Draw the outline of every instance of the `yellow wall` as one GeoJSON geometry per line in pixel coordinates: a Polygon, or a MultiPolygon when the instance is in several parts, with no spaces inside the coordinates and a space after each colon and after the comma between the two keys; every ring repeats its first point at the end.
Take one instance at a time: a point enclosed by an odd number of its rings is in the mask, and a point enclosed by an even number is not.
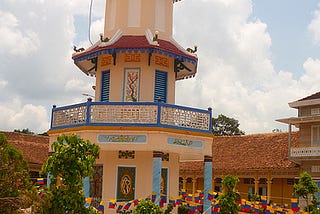
{"type": "Polygon", "coordinates": [[[140,61],[134,62],[135,61],[125,62],[126,57],[125,53],[118,53],[116,59],[116,66],[113,65],[113,59],[110,54],[100,55],[98,58],[98,67],[96,77],[96,88],[95,93],[96,101],[100,101],[101,87],[101,77],[102,71],[110,70],[110,96],[109,101],[111,102],[115,101],[122,102],[123,100],[123,91],[125,75],[125,69],[132,68],[139,68],[140,72],[139,98],[138,102],[154,102],[154,97],[155,71],[158,70],[168,73],[167,92],[167,103],[175,104],[175,74],[173,71],[174,65],[174,59],[167,56],[157,54],[153,54],[151,59],[151,63],[152,64],[148,65],[148,53],[143,53],[139,52],[135,54],[131,53],[129,54],[138,55],[137,58],[140,61]],[[155,57],[161,56],[168,62],[166,66],[155,64],[155,57]],[[107,58],[110,62],[111,59],[111,64],[106,65],[101,62],[107,58]]]}
{"type": "Polygon", "coordinates": [[[173,5],[172,0],[134,0],[134,7],[133,5],[135,11],[132,18],[130,17],[128,0],[107,0],[106,3],[105,26],[104,33],[106,37],[111,38],[119,29],[126,35],[141,35],[145,34],[145,30],[149,29],[153,32],[158,31],[161,38],[168,40],[172,37],[173,5]],[[137,20],[136,26],[130,26],[128,22],[129,18],[137,20]],[[160,22],[162,27],[157,26],[156,21],[157,17],[160,22]],[[157,5],[156,2],[160,3],[164,3],[164,7],[159,10],[162,5],[163,4],[157,5]],[[158,16],[156,11],[160,12],[164,12],[164,14],[158,13],[158,16]],[[138,6],[140,3],[140,7],[138,6]]]}

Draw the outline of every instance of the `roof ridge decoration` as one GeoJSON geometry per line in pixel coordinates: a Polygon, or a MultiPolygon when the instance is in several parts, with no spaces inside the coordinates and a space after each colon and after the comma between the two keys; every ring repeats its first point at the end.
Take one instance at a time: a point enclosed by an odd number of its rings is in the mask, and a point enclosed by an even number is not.
{"type": "Polygon", "coordinates": [[[159,44],[157,40],[158,40],[158,32],[156,31],[154,35],[152,33],[150,29],[147,29],[145,35],[146,38],[150,45],[154,45],[159,46],[159,44]]]}
{"type": "Polygon", "coordinates": [[[99,47],[103,47],[111,45],[118,41],[122,36],[123,34],[121,30],[122,29],[118,29],[112,38],[107,42],[102,42],[99,46],[99,47]]]}
{"type": "Polygon", "coordinates": [[[176,41],[172,38],[171,38],[169,42],[173,43],[176,47],[186,54],[194,57],[197,57],[197,54],[193,53],[188,51],[184,48],[176,41]]]}

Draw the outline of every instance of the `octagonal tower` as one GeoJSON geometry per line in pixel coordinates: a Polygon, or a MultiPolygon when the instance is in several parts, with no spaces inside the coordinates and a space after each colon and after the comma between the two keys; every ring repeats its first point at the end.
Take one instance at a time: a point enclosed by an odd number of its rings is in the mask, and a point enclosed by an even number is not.
{"type": "MultiPolygon", "coordinates": [[[[205,170],[204,193],[208,194],[212,184],[212,156],[211,109],[205,110],[175,105],[175,81],[195,76],[198,59],[194,49],[183,49],[172,37],[172,22],[173,4],[177,1],[167,0],[106,0],[106,16],[104,32],[96,43],[87,49],[75,52],[72,57],[76,66],[87,75],[94,76],[96,80],[94,101],[89,99],[88,102],[53,108],[50,133],[50,142],[54,142],[59,134],[75,133],[81,137],[99,145],[101,149],[100,157],[97,162],[95,175],[90,179],[85,180],[85,192],[87,197],[93,197],[95,201],[115,199],[119,202],[130,201],[156,193],[158,203],[161,194],[177,198],[179,190],[179,161],[205,160],[205,170]]],[[[209,202],[205,202],[205,208],[209,206],[209,202]]]]}

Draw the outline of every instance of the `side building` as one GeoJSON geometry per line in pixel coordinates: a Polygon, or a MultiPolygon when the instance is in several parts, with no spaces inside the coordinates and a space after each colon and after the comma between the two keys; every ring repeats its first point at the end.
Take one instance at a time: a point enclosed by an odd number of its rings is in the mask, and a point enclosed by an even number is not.
{"type": "MultiPolygon", "coordinates": [[[[298,117],[293,117],[278,119],[277,121],[288,124],[288,128],[289,132],[288,136],[289,154],[289,159],[299,165],[302,170],[307,172],[311,175],[314,180],[320,188],[320,91],[311,95],[290,103],[289,104],[290,107],[298,110],[298,117]],[[299,129],[300,135],[299,139],[297,144],[292,143],[292,125],[299,129]]],[[[320,196],[319,192],[318,195],[320,196]]]]}
{"type": "MultiPolygon", "coordinates": [[[[293,192],[293,185],[302,170],[299,165],[289,160],[288,155],[288,133],[282,133],[274,133],[256,134],[237,136],[215,136],[213,144],[213,187],[216,192],[221,191],[221,183],[224,176],[229,175],[233,175],[238,177],[240,181],[238,185],[238,190],[242,198],[248,199],[249,195],[255,194],[267,196],[268,202],[280,204],[290,204],[293,192]]],[[[180,187],[185,189],[191,194],[202,189],[203,179],[202,175],[203,165],[203,161],[188,162],[180,163],[180,187]]],[[[291,141],[292,145],[298,146],[299,132],[291,132],[291,141]]]]}
{"type": "MultiPolygon", "coordinates": [[[[224,176],[229,174],[237,176],[240,181],[238,185],[238,190],[242,198],[248,199],[249,194],[268,195],[271,202],[279,204],[290,204],[290,199],[293,193],[293,185],[297,180],[300,173],[306,170],[306,168],[290,160],[288,155],[292,148],[299,148],[300,131],[295,131],[290,133],[290,148],[288,145],[289,137],[289,133],[271,133],[257,134],[238,136],[215,136],[213,144],[213,165],[212,169],[213,173],[212,188],[217,192],[221,191],[221,182],[224,176]]],[[[49,137],[11,132],[2,132],[7,136],[9,143],[22,152],[29,164],[30,168],[30,174],[34,181],[39,177],[39,172],[43,164],[48,157],[49,137]]],[[[199,190],[203,190],[204,184],[204,161],[180,161],[179,174],[179,190],[186,189],[188,193],[194,195],[199,190]]],[[[95,179],[101,178],[96,170],[95,179]]],[[[100,169],[98,164],[95,169],[100,169]]]]}
{"type": "Polygon", "coordinates": [[[29,165],[30,177],[34,183],[40,177],[39,174],[42,168],[43,163],[44,164],[48,157],[49,142],[49,138],[50,137],[31,134],[27,134],[15,132],[0,131],[7,137],[8,142],[18,150],[21,151],[24,157],[28,163],[29,165]]]}

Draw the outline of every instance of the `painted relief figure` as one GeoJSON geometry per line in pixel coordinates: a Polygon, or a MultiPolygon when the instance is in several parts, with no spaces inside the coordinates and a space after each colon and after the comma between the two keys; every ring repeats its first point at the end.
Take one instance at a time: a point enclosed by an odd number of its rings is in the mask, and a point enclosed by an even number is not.
{"type": "Polygon", "coordinates": [[[135,195],[135,190],[134,192],[135,186],[135,167],[120,167],[119,165],[118,169],[118,173],[117,190],[117,201],[129,201],[134,199],[135,195]]]}
{"type": "Polygon", "coordinates": [[[124,101],[131,102],[136,102],[138,101],[139,93],[139,69],[126,69],[125,72],[125,88],[124,101]]]}

